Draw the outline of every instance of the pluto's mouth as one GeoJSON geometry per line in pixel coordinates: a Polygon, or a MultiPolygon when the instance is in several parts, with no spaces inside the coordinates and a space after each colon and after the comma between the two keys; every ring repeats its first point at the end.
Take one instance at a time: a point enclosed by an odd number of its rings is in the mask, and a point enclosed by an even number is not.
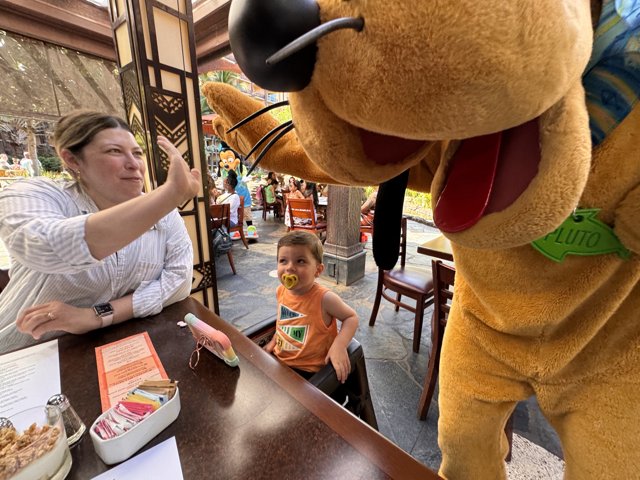
{"type": "Polygon", "coordinates": [[[463,231],[473,226],[485,215],[503,210],[517,200],[537,174],[541,156],[540,147],[538,118],[504,131],[463,140],[449,163],[446,182],[438,199],[434,211],[434,221],[441,231],[451,233],[463,231]]]}
{"type": "MultiPolygon", "coordinates": [[[[434,221],[441,231],[451,233],[463,231],[473,226],[485,215],[503,210],[517,200],[537,174],[541,157],[538,118],[504,131],[463,140],[447,165],[447,178],[434,210],[434,221]]],[[[381,269],[392,269],[397,260],[399,248],[399,230],[405,192],[409,175],[407,170],[381,184],[378,192],[374,222],[374,234],[373,251],[376,262],[381,269]]],[[[375,133],[360,129],[360,135],[365,155],[378,165],[394,165],[404,161],[423,147],[428,141],[411,140],[375,133]]]]}
{"type": "Polygon", "coordinates": [[[428,142],[423,140],[414,140],[391,136],[368,131],[363,129],[359,129],[360,137],[364,152],[367,158],[379,165],[397,164],[404,161],[410,156],[418,151],[428,142]]]}

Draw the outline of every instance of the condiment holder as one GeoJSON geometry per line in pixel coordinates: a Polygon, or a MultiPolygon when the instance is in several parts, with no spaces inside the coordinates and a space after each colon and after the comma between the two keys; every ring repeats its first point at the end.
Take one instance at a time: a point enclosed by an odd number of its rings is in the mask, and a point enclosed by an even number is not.
{"type": "Polygon", "coordinates": [[[121,462],[129,458],[174,421],[178,416],[181,408],[179,394],[179,388],[176,388],[174,396],[163,405],[147,417],[125,432],[113,438],[103,440],[96,432],[96,425],[110,413],[113,407],[102,414],[94,421],[90,429],[90,436],[96,452],[105,464],[109,465],[121,462]]]}

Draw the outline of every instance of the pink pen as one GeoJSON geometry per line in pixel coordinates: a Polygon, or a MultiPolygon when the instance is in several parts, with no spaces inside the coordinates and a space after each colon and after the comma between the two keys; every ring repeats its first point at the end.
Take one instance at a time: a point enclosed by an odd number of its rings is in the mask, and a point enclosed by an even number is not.
{"type": "Polygon", "coordinates": [[[223,360],[230,366],[235,367],[239,365],[239,360],[234,350],[228,337],[222,332],[212,327],[201,320],[191,313],[185,316],[184,320],[188,325],[197,340],[203,335],[210,340],[211,344],[204,347],[223,360]]]}

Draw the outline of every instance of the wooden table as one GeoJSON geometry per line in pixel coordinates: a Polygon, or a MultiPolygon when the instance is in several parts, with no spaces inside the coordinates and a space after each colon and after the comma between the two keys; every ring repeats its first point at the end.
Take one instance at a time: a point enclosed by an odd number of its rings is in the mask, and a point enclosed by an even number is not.
{"type": "MultiPolygon", "coordinates": [[[[345,410],[248,339],[242,333],[191,298],[169,307],[155,317],[131,321],[79,336],[67,335],[59,339],[61,377],[62,389],[88,428],[101,412],[94,348],[147,330],[169,377],[180,381],[181,412],[177,420],[150,442],[143,451],[175,435],[185,479],[325,479],[336,478],[389,479],[438,479],[437,475],[345,410]],[[188,361],[195,343],[189,330],[175,325],[189,311],[228,335],[240,359],[240,368],[231,368],[207,352],[203,352],[195,373],[188,368],[188,361]]],[[[87,433],[78,446],[72,449],[73,466],[68,479],[88,479],[108,469],[95,452],[87,433]]]]}
{"type": "Polygon", "coordinates": [[[418,246],[417,249],[418,253],[445,260],[453,261],[453,255],[450,242],[447,238],[442,235],[438,235],[438,236],[418,246]]]}

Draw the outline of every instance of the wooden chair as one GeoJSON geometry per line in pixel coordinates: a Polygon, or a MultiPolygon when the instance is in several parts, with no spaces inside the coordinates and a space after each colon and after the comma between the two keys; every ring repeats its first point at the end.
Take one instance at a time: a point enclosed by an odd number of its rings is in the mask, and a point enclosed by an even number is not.
{"type": "MultiPolygon", "coordinates": [[[[230,204],[209,205],[209,210],[211,218],[211,224],[213,231],[224,226],[229,232],[230,228],[230,204]]],[[[236,272],[232,253],[230,249],[227,253],[227,257],[229,261],[233,273],[235,276],[236,272]]],[[[212,254],[216,255],[213,251],[213,245],[211,244],[212,254]]]]}
{"type": "MultiPolygon", "coordinates": [[[[363,350],[361,344],[353,338],[347,348],[351,366],[351,371],[345,383],[341,384],[338,380],[333,366],[330,362],[307,380],[313,385],[327,395],[342,402],[346,395],[347,403],[343,406],[355,415],[359,417],[373,428],[378,429],[377,421],[370,393],[365,361],[363,350]]],[[[244,330],[243,333],[255,343],[262,347],[268,343],[275,332],[275,320],[268,319],[244,330]]]]}
{"type": "Polygon", "coordinates": [[[287,201],[291,222],[291,227],[288,228],[288,231],[295,230],[304,230],[315,234],[320,235],[324,232],[326,237],[327,224],[325,221],[319,222],[317,220],[314,206],[312,198],[297,199],[291,198],[287,201]]]}
{"type": "Polygon", "coordinates": [[[0,269],[0,294],[7,285],[9,281],[9,277],[8,272],[7,270],[0,269]]]}
{"type": "Polygon", "coordinates": [[[280,211],[279,205],[277,202],[269,203],[268,204],[265,192],[265,186],[261,185],[260,188],[261,193],[262,215],[263,221],[266,220],[267,212],[272,211],[274,215],[274,219],[278,215],[285,213],[280,211]]]}
{"type": "Polygon", "coordinates": [[[401,238],[399,255],[400,259],[400,267],[389,270],[379,269],[376,295],[372,312],[369,322],[370,327],[374,325],[379,309],[381,298],[384,298],[395,305],[395,311],[398,312],[400,307],[415,313],[415,319],[413,341],[413,351],[417,353],[419,349],[424,314],[424,310],[434,302],[433,297],[434,293],[432,276],[429,272],[406,266],[407,219],[403,217],[401,221],[401,238]],[[416,301],[415,307],[400,301],[403,295],[416,301]],[[386,292],[396,292],[395,299],[386,292]]]}
{"type": "MultiPolygon", "coordinates": [[[[432,260],[433,282],[435,293],[434,310],[432,320],[432,348],[429,360],[428,369],[418,407],[418,417],[421,421],[426,419],[438,378],[443,337],[450,309],[450,305],[453,298],[453,287],[455,283],[455,268],[444,263],[440,260],[432,260]]],[[[505,432],[509,445],[509,449],[506,461],[511,461],[513,428],[513,415],[511,415],[505,427],[505,432]]]]}
{"type": "Polygon", "coordinates": [[[239,196],[240,201],[240,205],[238,209],[238,224],[234,227],[229,227],[229,233],[235,232],[239,232],[242,241],[246,249],[250,249],[249,248],[248,242],[245,236],[243,227],[244,219],[244,196],[239,196]]]}

